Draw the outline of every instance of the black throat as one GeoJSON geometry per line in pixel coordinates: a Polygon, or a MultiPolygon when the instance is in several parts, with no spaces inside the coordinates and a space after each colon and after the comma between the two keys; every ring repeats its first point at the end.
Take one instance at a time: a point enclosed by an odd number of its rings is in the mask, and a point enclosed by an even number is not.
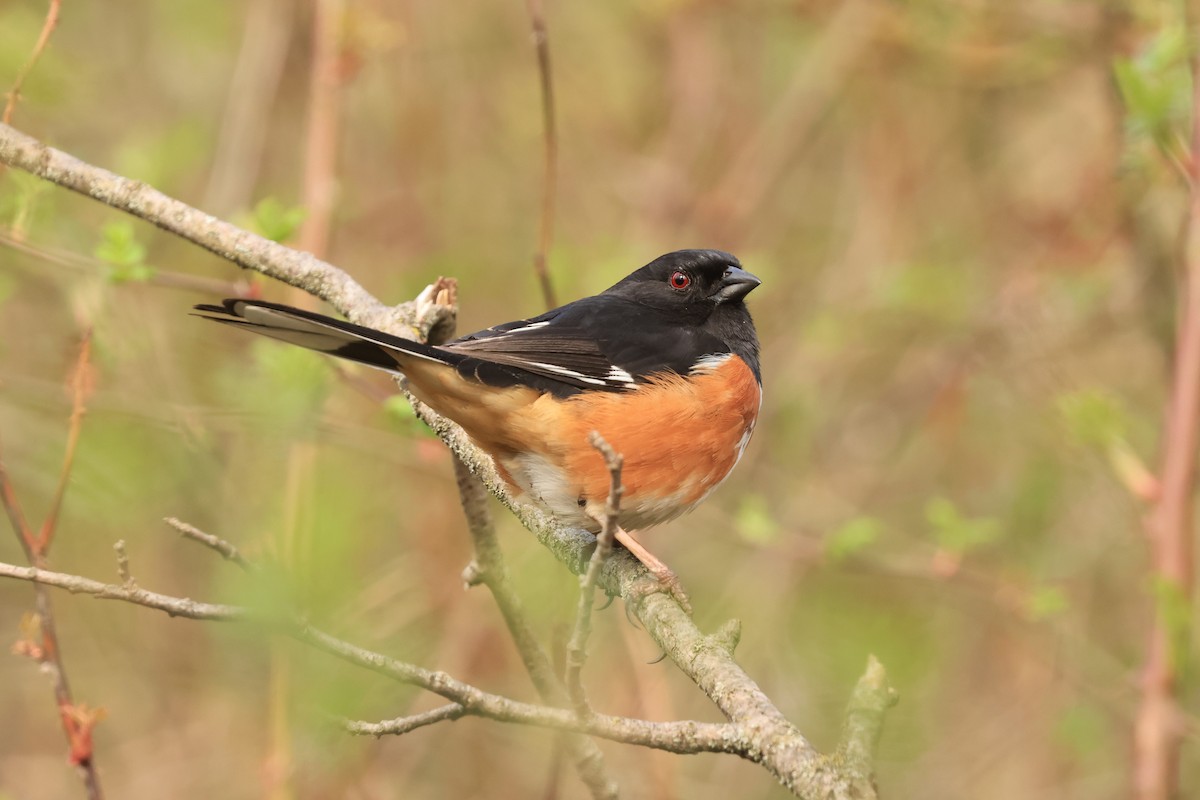
{"type": "Polygon", "coordinates": [[[762,384],[759,353],[759,344],[752,318],[743,301],[720,303],[701,328],[727,343],[733,353],[743,359],[752,370],[758,383],[762,384]]]}

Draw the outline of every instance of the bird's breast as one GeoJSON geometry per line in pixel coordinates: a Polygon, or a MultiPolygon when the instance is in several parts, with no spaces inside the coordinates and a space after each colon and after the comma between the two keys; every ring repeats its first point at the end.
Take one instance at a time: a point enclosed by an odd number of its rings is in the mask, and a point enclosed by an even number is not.
{"type": "Polygon", "coordinates": [[[564,522],[592,529],[610,490],[610,476],[601,455],[588,444],[589,432],[597,430],[624,459],[620,524],[631,531],[666,522],[692,509],[715,489],[737,464],[752,434],[761,404],[761,388],[754,374],[741,358],[729,354],[706,359],[702,368],[687,376],[662,374],[630,391],[582,393],[565,400],[544,396],[508,417],[514,431],[512,439],[529,444],[524,450],[497,453],[497,459],[510,481],[564,522]]]}

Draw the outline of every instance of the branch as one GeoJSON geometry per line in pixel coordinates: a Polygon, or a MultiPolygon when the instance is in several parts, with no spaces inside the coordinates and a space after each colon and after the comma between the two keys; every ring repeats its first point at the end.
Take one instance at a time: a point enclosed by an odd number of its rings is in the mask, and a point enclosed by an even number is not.
{"type": "MultiPolygon", "coordinates": [[[[499,609],[528,674],[544,705],[563,706],[567,701],[567,693],[530,625],[522,603],[511,582],[495,531],[486,489],[457,456],[451,456],[461,503],[475,551],[475,557],[462,574],[468,587],[481,583],[487,586],[499,609]]],[[[581,735],[567,735],[563,743],[581,779],[596,800],[617,800],[618,788],[608,769],[603,755],[596,743],[581,735]]],[[[453,325],[449,322],[436,331],[431,331],[430,341],[434,344],[453,335],[453,325]]],[[[453,297],[439,298],[446,303],[452,303],[453,297]]]]}
{"type": "Polygon", "coordinates": [[[92,378],[90,372],[90,359],[92,331],[88,327],[83,334],[76,363],[70,381],[72,392],[72,410],[69,418],[67,442],[58,482],[51,506],[36,542],[35,553],[40,560],[46,557],[53,539],[73,464],[83,420],[86,410],[85,404],[92,387],[92,378]]]}
{"type": "MultiPolygon", "coordinates": [[[[39,584],[34,587],[36,625],[30,625],[27,635],[32,641],[35,627],[40,634],[41,643],[23,649],[39,662],[44,672],[51,678],[56,705],[69,748],[68,761],[77,768],[89,800],[102,800],[103,794],[95,764],[92,732],[104,713],[74,702],[62,654],[53,606],[49,593],[39,584]]],[[[14,531],[32,567],[43,567],[53,537],[71,470],[85,409],[84,404],[90,389],[89,363],[91,335],[89,329],[84,333],[72,378],[72,404],[66,449],[54,498],[40,534],[36,536],[24,515],[0,454],[0,496],[14,531]]]]}
{"type": "MultiPolygon", "coordinates": [[[[1183,256],[1181,296],[1169,401],[1162,436],[1162,464],[1159,477],[1160,493],[1146,520],[1155,582],[1155,610],[1142,678],[1142,694],[1134,729],[1134,787],[1137,800],[1165,800],[1178,794],[1180,752],[1185,731],[1177,696],[1183,667],[1190,651],[1191,612],[1194,578],[1193,526],[1197,452],[1200,436],[1200,222],[1200,54],[1191,55],[1193,122],[1189,176],[1190,199],[1183,256]]],[[[1197,24],[1193,3],[1188,16],[1188,29],[1194,32],[1197,24]]]]}
{"type": "MultiPolygon", "coordinates": [[[[476,555],[463,574],[467,585],[483,583],[493,596],[526,669],[543,703],[562,707],[568,703],[568,695],[528,622],[523,605],[513,586],[497,540],[484,486],[470,471],[456,454],[453,461],[456,480],[476,555]]],[[[617,785],[610,775],[601,752],[594,742],[580,736],[569,736],[566,742],[567,751],[581,778],[595,797],[614,800],[618,796],[617,785]]]]}
{"type": "Polygon", "coordinates": [[[370,735],[378,738],[384,735],[403,735],[419,728],[440,722],[457,720],[467,713],[467,708],[457,703],[450,703],[428,712],[376,723],[346,720],[343,725],[346,731],[354,735],[370,735]]]}
{"type": "Polygon", "coordinates": [[[31,54],[21,69],[6,97],[5,107],[0,120],[4,124],[10,123],[20,96],[21,88],[45,49],[58,21],[61,0],[50,0],[46,16],[38,38],[31,54]]]}
{"type": "Polygon", "coordinates": [[[254,571],[255,566],[245,559],[234,545],[221,538],[203,531],[174,517],[166,517],[163,521],[186,538],[195,541],[219,554],[226,560],[249,572],[254,571]]]}
{"type": "Polygon", "coordinates": [[[538,249],[534,257],[534,268],[537,275],[546,307],[552,308],[558,305],[548,270],[548,257],[553,238],[554,216],[557,186],[557,156],[558,148],[555,103],[548,36],[542,4],[542,0],[527,0],[527,8],[531,25],[531,33],[537,56],[543,121],[543,177],[538,249]]]}
{"type": "Polygon", "coordinates": [[[152,223],[244,268],[250,269],[304,290],[330,303],[334,308],[360,324],[394,329],[399,325],[413,326],[413,310],[407,307],[388,309],[343,271],[306,253],[293,250],[204,213],[165,195],[143,183],[119,176],[47,146],[7,125],[0,124],[0,162],[18,168],[152,223]]]}
{"type": "Polygon", "coordinates": [[[589,442],[603,457],[611,477],[611,485],[605,508],[605,517],[586,571],[580,578],[580,589],[575,626],[566,649],[566,684],[577,714],[586,716],[592,713],[581,681],[581,672],[587,656],[586,647],[591,631],[591,621],[596,585],[600,572],[612,554],[618,519],[620,499],[623,493],[621,478],[624,459],[594,430],[589,436],[589,442]]]}
{"type": "Polygon", "coordinates": [[[329,654],[341,660],[392,679],[431,691],[464,708],[464,713],[500,721],[588,734],[606,739],[678,753],[725,752],[752,758],[747,740],[735,726],[726,723],[680,722],[656,722],[597,714],[584,722],[571,711],[534,705],[491,694],[457,680],[444,672],[430,670],[359,647],[315,628],[294,616],[284,616],[246,607],[207,603],[166,595],[134,587],[103,583],[89,578],[0,562],[0,575],[108,600],[115,600],[166,612],[170,616],[197,620],[256,623],[329,654]]]}

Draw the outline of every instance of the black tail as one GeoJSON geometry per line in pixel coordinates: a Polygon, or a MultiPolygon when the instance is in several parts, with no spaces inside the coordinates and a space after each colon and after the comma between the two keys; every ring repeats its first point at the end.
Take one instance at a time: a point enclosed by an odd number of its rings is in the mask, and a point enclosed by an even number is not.
{"type": "Polygon", "coordinates": [[[404,359],[414,357],[455,366],[464,357],[434,347],[312,312],[280,304],[254,300],[227,299],[220,305],[196,305],[197,316],[244,329],[289,343],[391,372],[399,372],[404,359]]]}

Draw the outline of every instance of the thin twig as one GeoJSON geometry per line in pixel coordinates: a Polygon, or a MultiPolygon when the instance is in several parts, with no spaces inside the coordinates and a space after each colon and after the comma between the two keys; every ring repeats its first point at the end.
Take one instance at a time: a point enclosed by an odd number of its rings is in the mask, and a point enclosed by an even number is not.
{"type": "Polygon", "coordinates": [[[231,543],[217,536],[205,532],[174,517],[166,517],[163,521],[186,538],[193,540],[215,551],[226,560],[249,572],[254,570],[254,565],[242,556],[238,549],[231,543]]]}
{"type": "Polygon", "coordinates": [[[90,362],[92,331],[89,326],[83,332],[78,355],[72,374],[70,384],[72,392],[72,408],[68,424],[68,434],[64,456],[55,493],[49,510],[37,540],[36,553],[42,560],[47,556],[54,536],[74,461],[83,419],[86,413],[86,400],[92,389],[92,379],[90,362]]]}
{"type": "Polygon", "coordinates": [[[193,208],[148,186],[85,163],[67,154],[49,147],[8,126],[0,124],[0,162],[16,167],[145,220],[186,239],[240,266],[266,274],[292,286],[297,286],[325,300],[360,324],[383,329],[397,327],[405,310],[386,308],[346,273],[309,254],[290,249],[193,208]]]}
{"type": "Polygon", "coordinates": [[[25,517],[18,498],[4,463],[3,453],[0,451],[0,502],[2,502],[11,525],[20,543],[27,560],[32,564],[36,561],[37,541],[25,517]]]}
{"type": "MultiPolygon", "coordinates": [[[[156,267],[142,282],[149,285],[222,296],[244,296],[251,290],[251,284],[245,280],[229,281],[163,270],[156,267]]],[[[0,230],[0,245],[75,271],[102,274],[111,268],[106,262],[68,250],[30,242],[25,239],[18,239],[0,230]]]]}
{"type": "Polygon", "coordinates": [[[58,22],[61,0],[49,0],[49,6],[41,31],[31,54],[21,69],[6,97],[6,102],[3,114],[0,119],[5,125],[10,123],[19,98],[21,89],[26,79],[32,71],[47,45],[50,37],[58,22]]]}
{"type": "Polygon", "coordinates": [[[558,145],[553,77],[549,48],[549,41],[542,0],[526,0],[531,26],[531,33],[537,57],[543,122],[543,160],[542,193],[538,247],[533,263],[546,307],[552,308],[558,305],[549,273],[548,259],[553,240],[554,218],[557,188],[557,161],[558,145]]]}
{"type": "Polygon", "coordinates": [[[137,586],[132,576],[129,559],[126,548],[126,542],[122,539],[114,543],[114,548],[117,564],[117,572],[123,586],[130,587],[137,586]]]}
{"type": "MultiPolygon", "coordinates": [[[[103,714],[74,703],[58,637],[53,605],[49,594],[42,585],[34,585],[36,617],[41,634],[41,642],[37,649],[37,656],[42,668],[51,679],[57,708],[68,743],[69,762],[76,767],[89,800],[102,800],[103,794],[94,761],[92,730],[103,714]]],[[[69,475],[84,410],[83,404],[88,391],[86,371],[90,349],[90,331],[84,335],[76,365],[68,442],[55,499],[40,536],[36,536],[23,513],[0,453],[0,496],[12,526],[32,569],[43,568],[55,527],[55,522],[69,475]]]]}
{"type": "Polygon", "coordinates": [[[457,703],[450,703],[427,712],[375,723],[348,720],[343,723],[344,730],[355,735],[368,735],[378,737],[386,735],[403,735],[419,728],[445,721],[457,720],[467,713],[467,708],[457,703]]]}
{"type": "Polygon", "coordinates": [[[687,721],[656,722],[604,715],[592,715],[587,721],[579,720],[572,711],[524,703],[482,691],[443,672],[425,669],[360,647],[312,627],[299,618],[238,606],[208,603],[97,581],[81,576],[0,562],[0,578],[13,578],[108,600],[115,600],[162,611],[172,616],[209,621],[258,623],[350,663],[395,680],[431,691],[465,708],[469,714],[507,722],[589,734],[603,738],[680,753],[721,752],[734,753],[753,759],[753,753],[742,752],[741,735],[735,724],[687,721]]]}
{"type": "MultiPolygon", "coordinates": [[[[457,485],[476,555],[464,574],[468,584],[483,583],[491,593],[503,618],[524,665],[543,703],[556,706],[568,704],[569,696],[529,623],[522,603],[512,584],[496,535],[488,503],[487,491],[458,456],[454,454],[453,461],[457,485]]],[[[618,788],[607,767],[603,755],[595,743],[581,736],[568,736],[565,742],[568,754],[581,778],[597,800],[616,800],[618,788]]]]}
{"type": "Polygon", "coordinates": [[[847,708],[841,741],[837,750],[838,757],[847,767],[855,771],[859,780],[870,781],[875,752],[882,728],[883,716],[898,700],[897,692],[888,684],[886,673],[875,655],[870,655],[866,670],[856,685],[847,708]]]}
{"type": "Polygon", "coordinates": [[[342,37],[343,0],[317,0],[313,5],[312,52],[309,75],[307,120],[303,172],[303,205],[306,215],[301,225],[299,237],[300,248],[324,258],[328,251],[335,197],[338,144],[340,137],[339,112],[342,82],[340,62],[342,37]]]}
{"type": "Polygon", "coordinates": [[[581,673],[587,657],[587,642],[591,632],[591,619],[597,581],[601,571],[612,554],[619,513],[620,501],[623,491],[621,476],[624,460],[623,456],[617,453],[597,431],[589,433],[589,442],[603,457],[610,476],[610,489],[605,508],[605,517],[586,571],[580,578],[580,590],[575,625],[566,650],[565,678],[568,691],[577,713],[584,717],[592,713],[582,684],[581,673]]]}

